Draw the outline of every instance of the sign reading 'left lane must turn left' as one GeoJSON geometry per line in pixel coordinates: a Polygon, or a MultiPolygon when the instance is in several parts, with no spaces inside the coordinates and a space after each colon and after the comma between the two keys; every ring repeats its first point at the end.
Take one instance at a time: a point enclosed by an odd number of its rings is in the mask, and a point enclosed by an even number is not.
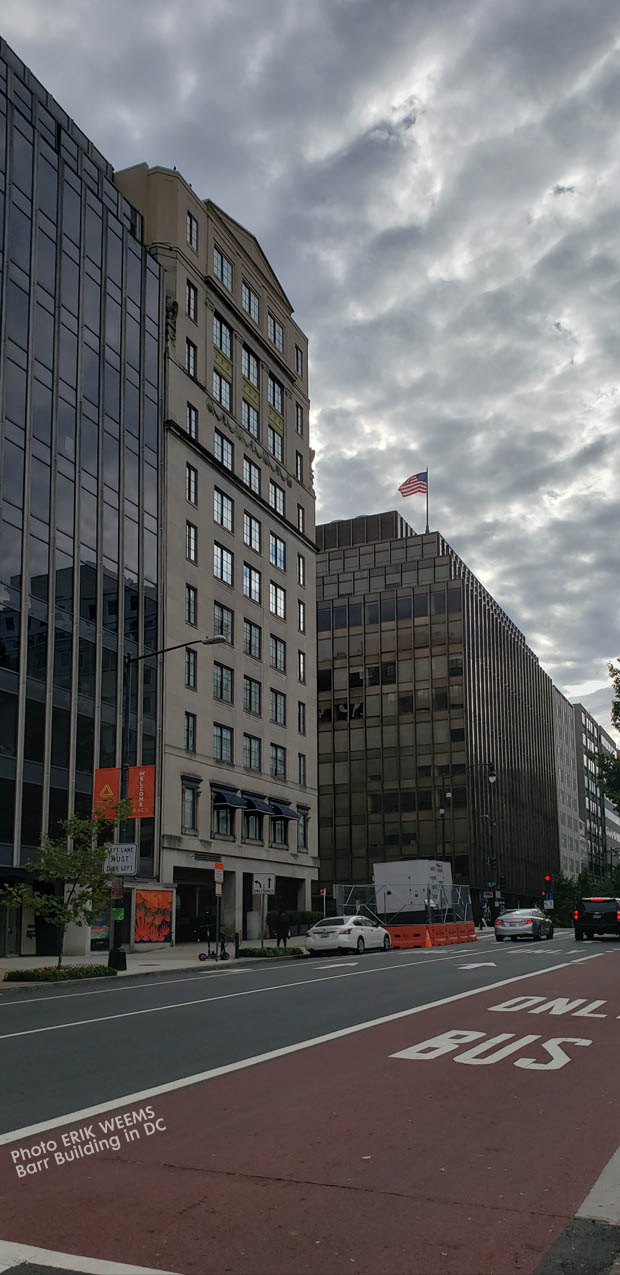
{"type": "MultiPolygon", "coordinates": [[[[132,803],[131,818],[145,818],[154,816],[155,775],[155,765],[130,767],[128,773],[128,796],[132,803]]],[[[121,795],[121,768],[100,768],[95,771],[93,793],[93,811],[112,805],[117,805],[121,795]]]]}

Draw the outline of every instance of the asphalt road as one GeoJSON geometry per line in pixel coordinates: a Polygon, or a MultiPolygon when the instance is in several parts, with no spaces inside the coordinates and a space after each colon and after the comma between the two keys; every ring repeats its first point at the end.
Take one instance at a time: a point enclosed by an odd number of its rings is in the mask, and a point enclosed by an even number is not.
{"type": "Polygon", "coordinates": [[[610,1271],[620,1243],[620,1101],[616,1077],[620,1027],[620,944],[575,944],[571,933],[558,933],[551,943],[498,945],[490,935],[463,947],[291,961],[125,980],[111,987],[6,989],[0,992],[0,1238],[39,1246],[31,1258],[60,1270],[58,1253],[92,1259],[197,1275],[289,1275],[296,1271],[332,1275],[354,1268],[366,1275],[523,1275],[610,1271]]]}

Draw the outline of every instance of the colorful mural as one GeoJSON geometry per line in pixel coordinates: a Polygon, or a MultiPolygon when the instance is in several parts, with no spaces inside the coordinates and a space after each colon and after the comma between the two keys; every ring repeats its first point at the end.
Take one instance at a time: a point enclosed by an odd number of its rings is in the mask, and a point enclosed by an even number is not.
{"type": "Polygon", "coordinates": [[[172,908],[173,892],[168,890],[137,889],[135,896],[134,944],[162,943],[171,942],[172,930],[172,908]]]}

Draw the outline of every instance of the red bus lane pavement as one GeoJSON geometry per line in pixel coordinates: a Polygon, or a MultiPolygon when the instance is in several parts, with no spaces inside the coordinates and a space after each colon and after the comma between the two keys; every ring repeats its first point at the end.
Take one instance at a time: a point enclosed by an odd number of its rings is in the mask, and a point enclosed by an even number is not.
{"type": "MultiPolygon", "coordinates": [[[[41,1248],[197,1275],[336,1275],[354,1269],[366,1275],[532,1275],[588,1197],[597,1202],[596,1183],[620,1146],[620,957],[610,950],[599,957],[400,1016],[394,1020],[187,1087],[165,1092],[61,1124],[0,1146],[1,1237],[41,1248]]],[[[615,1193],[608,1169],[601,1218],[612,1225],[615,1193]]]]}

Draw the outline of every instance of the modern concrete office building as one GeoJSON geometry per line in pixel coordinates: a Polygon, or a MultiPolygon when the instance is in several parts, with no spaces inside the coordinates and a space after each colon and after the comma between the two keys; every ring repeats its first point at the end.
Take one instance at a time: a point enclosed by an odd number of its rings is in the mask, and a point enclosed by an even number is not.
{"type": "Polygon", "coordinates": [[[557,796],[560,861],[560,869],[568,877],[574,879],[587,864],[587,857],[582,855],[582,841],[580,835],[579,804],[579,792],[573,706],[554,685],[552,691],[555,771],[557,796]]]}
{"type": "Polygon", "coordinates": [[[191,644],[165,656],[165,724],[160,877],[177,888],[177,939],[190,938],[215,911],[214,863],[224,864],[224,929],[256,937],[259,899],[252,893],[254,873],[271,872],[277,877],[270,907],[310,908],[311,882],[317,875],[315,679],[316,650],[314,496],[308,421],[307,339],[292,317],[292,306],[255,237],[209,200],[202,201],[178,172],[143,164],[116,174],[117,185],[144,216],[146,242],[164,269],[166,302],[166,397],[163,465],[165,470],[164,645],[191,644]],[[224,637],[220,646],[200,646],[203,635],[224,637]]]}
{"type": "MultiPolygon", "coordinates": [[[[91,810],[94,768],[120,766],[124,655],[157,649],[160,623],[157,601],[159,539],[158,488],[162,382],[160,328],[160,268],[144,247],[142,217],[114,185],[112,168],[4,42],[0,46],[0,200],[1,328],[0,693],[0,880],[19,879],[45,832],[53,833],[67,814],[91,810]]],[[[142,661],[130,721],[131,758],[147,764],[156,761],[157,693],[155,662],[142,661]]],[[[49,951],[50,936],[43,924],[0,909],[0,951],[49,951]]],[[[154,818],[124,827],[125,838],[139,841],[141,879],[154,877],[154,818]]]]}
{"type": "Polygon", "coordinates": [[[581,703],[573,704],[575,749],[577,769],[580,817],[584,828],[587,861],[586,866],[597,875],[603,876],[617,866],[618,860],[617,853],[620,849],[618,816],[611,805],[603,795],[597,782],[596,763],[587,753],[603,751],[617,757],[617,748],[612,738],[581,703]]]}
{"type": "Polygon", "coordinates": [[[374,861],[415,857],[450,857],[455,881],[470,883],[477,893],[495,879],[508,903],[538,899],[544,874],[559,868],[558,820],[553,757],[552,685],[524,637],[439,533],[418,535],[394,512],[320,525],[317,529],[317,619],[318,659],[320,884],[371,882],[374,861]]]}

